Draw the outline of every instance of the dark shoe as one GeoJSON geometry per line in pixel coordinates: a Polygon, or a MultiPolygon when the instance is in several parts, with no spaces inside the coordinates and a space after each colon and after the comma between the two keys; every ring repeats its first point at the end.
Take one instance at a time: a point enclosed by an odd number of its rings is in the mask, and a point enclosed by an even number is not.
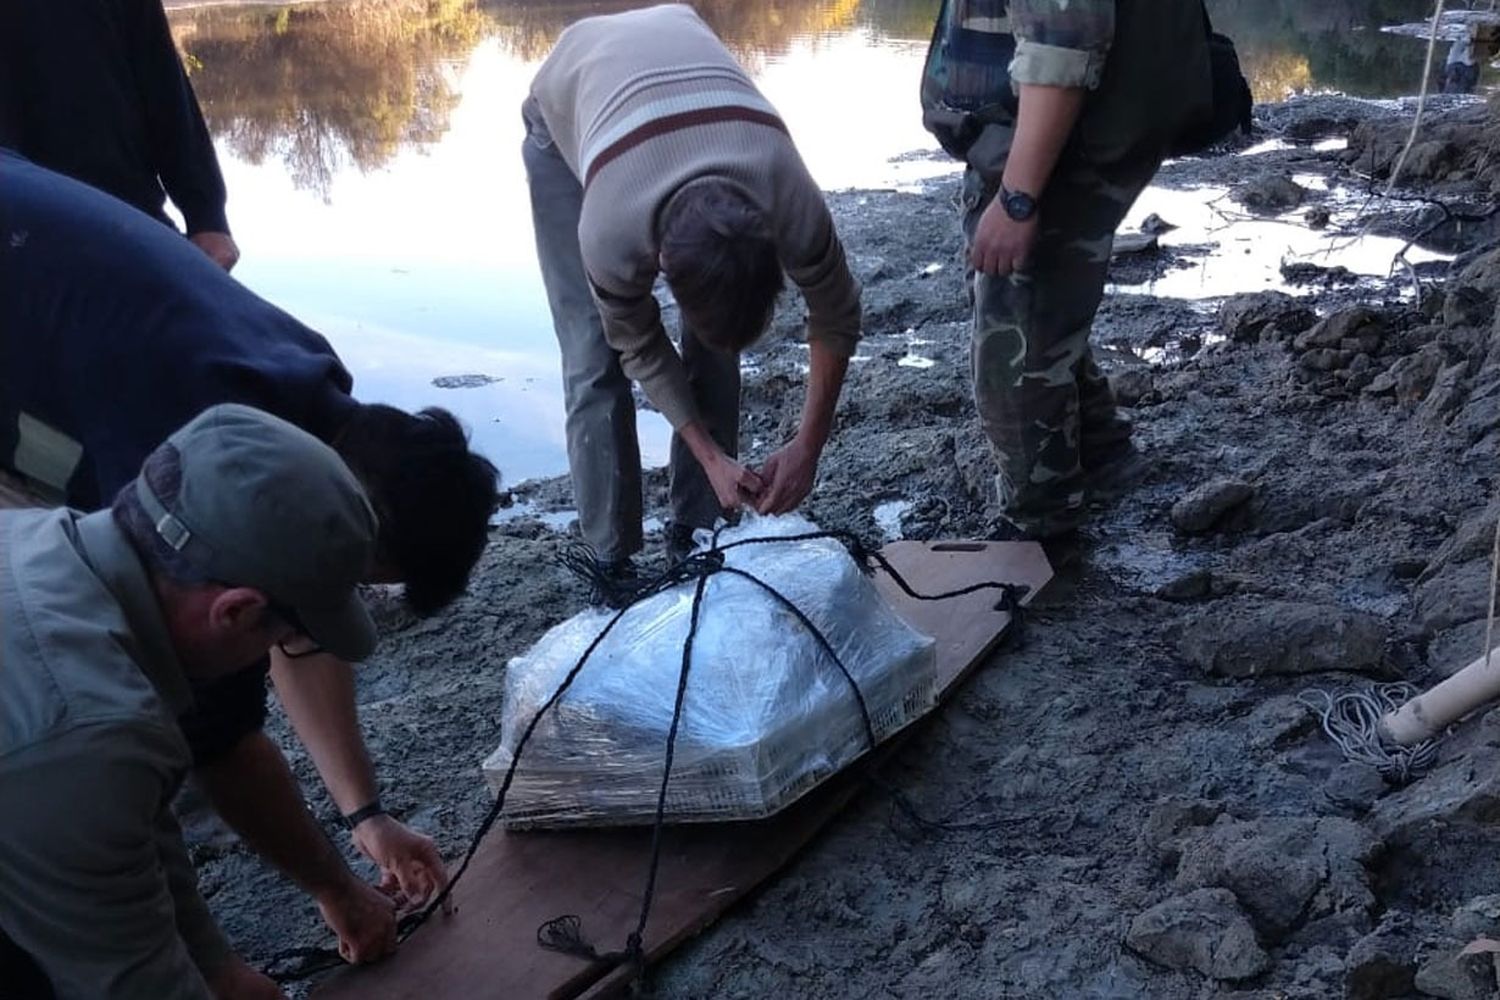
{"type": "Polygon", "coordinates": [[[1091,499],[1104,500],[1114,499],[1125,494],[1142,481],[1151,472],[1152,464],[1133,444],[1127,442],[1105,455],[1102,460],[1087,467],[1085,471],[1085,487],[1091,499]]]}
{"type": "Polygon", "coordinates": [[[592,604],[616,609],[624,607],[634,602],[642,580],[633,559],[626,557],[619,560],[600,563],[598,575],[594,581],[590,600],[592,604]]]}
{"type": "Polygon", "coordinates": [[[1039,541],[1055,575],[1059,575],[1078,566],[1083,558],[1080,536],[1077,529],[1068,530],[1057,534],[1039,537],[1020,528],[1003,518],[998,518],[987,530],[986,539],[992,541],[1039,541]]]}
{"type": "Polygon", "coordinates": [[[695,528],[676,521],[667,523],[664,530],[665,549],[668,567],[675,566],[691,554],[696,546],[693,536],[695,528]]]}

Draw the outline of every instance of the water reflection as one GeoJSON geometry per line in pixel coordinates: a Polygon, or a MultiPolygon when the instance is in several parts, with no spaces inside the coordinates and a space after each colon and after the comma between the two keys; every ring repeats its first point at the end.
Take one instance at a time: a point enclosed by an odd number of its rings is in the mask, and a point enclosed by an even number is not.
{"type": "Polygon", "coordinates": [[[1415,93],[1419,89],[1424,65],[1425,45],[1377,30],[1384,25],[1423,20],[1431,14],[1432,0],[1207,0],[1215,29],[1233,37],[1257,101],[1281,100],[1293,93],[1330,90],[1361,96],[1382,97],[1415,93]]]}
{"type": "Polygon", "coordinates": [[[447,128],[449,116],[459,99],[448,64],[468,56],[488,30],[488,22],[469,0],[346,0],[342,2],[288,7],[211,8],[174,17],[174,28],[211,132],[241,158],[257,164],[269,157],[282,161],[298,186],[314,189],[326,198],[334,176],[348,164],[367,171],[387,165],[400,147],[435,142],[447,128]]]}

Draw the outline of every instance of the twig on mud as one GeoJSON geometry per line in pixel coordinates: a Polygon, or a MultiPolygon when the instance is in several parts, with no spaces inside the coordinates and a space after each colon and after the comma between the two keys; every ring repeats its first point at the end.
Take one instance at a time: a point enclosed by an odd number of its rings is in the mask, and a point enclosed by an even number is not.
{"type": "Polygon", "coordinates": [[[1429,33],[1427,53],[1413,122],[1405,144],[1392,169],[1385,193],[1386,197],[1390,197],[1398,182],[1400,173],[1416,140],[1425,106],[1436,48],[1439,26],[1444,6],[1444,0],[1436,0],[1429,33]]]}

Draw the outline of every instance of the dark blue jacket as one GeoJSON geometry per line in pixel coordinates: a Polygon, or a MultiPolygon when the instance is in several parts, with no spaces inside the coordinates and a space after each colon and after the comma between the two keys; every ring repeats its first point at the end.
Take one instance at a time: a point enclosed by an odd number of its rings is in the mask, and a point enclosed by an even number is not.
{"type": "Polygon", "coordinates": [[[157,444],[209,404],[238,401],[270,411],[329,441],[352,409],[351,378],[325,339],[231,278],[184,238],[120,201],[0,148],[0,464],[65,490],[70,505],[90,509],[108,504],[157,444]]]}
{"type": "Polygon", "coordinates": [[[15,149],[33,161],[102,189],[170,225],[163,203],[168,195],[184,217],[188,234],[228,230],[225,187],[210,135],[180,60],[160,0],[3,0],[0,4],[0,145],[15,149]]]}

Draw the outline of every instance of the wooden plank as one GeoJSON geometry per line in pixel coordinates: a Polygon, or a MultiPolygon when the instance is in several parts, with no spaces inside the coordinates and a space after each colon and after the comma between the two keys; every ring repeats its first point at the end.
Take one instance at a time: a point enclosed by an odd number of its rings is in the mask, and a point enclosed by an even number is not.
{"type": "MultiPolygon", "coordinates": [[[[558,831],[492,831],[454,895],[459,910],[450,918],[439,917],[413,935],[393,958],[373,967],[341,970],[314,993],[328,1000],[429,1000],[434,997],[615,997],[629,981],[629,973],[541,949],[536,943],[537,926],[561,914],[578,914],[587,938],[602,951],[621,948],[637,920],[649,855],[649,828],[558,831]]],[[[863,773],[894,753],[910,727],[858,764],[828,781],[774,817],[751,823],[679,826],[665,830],[657,893],[644,944],[652,962],[711,924],[726,909],[780,869],[863,787],[863,773]]],[[[990,579],[1023,584],[1037,591],[1052,575],[1039,546],[1032,543],[938,543],[896,542],[882,552],[918,592],[935,594],[990,579]]],[[[940,698],[948,696],[1002,639],[1011,615],[995,608],[1000,594],[991,590],[940,603],[911,600],[882,572],[875,582],[894,608],[914,626],[936,637],[940,698]]]]}

